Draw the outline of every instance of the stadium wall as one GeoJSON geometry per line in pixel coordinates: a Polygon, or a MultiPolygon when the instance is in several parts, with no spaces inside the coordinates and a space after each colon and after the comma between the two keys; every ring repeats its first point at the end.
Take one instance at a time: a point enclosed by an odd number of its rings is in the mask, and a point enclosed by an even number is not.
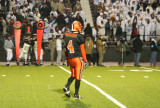
{"type": "MultiPolygon", "coordinates": [[[[116,52],[116,48],[114,47],[108,47],[110,48],[106,48],[106,53],[104,55],[104,62],[118,62],[118,53],[116,52]]],[[[140,62],[150,62],[150,58],[151,52],[149,47],[143,47],[143,49],[141,57],[140,62]]],[[[6,60],[6,55],[5,50],[1,48],[0,51],[0,60],[1,62],[5,62],[6,60]]],[[[124,61],[129,62],[133,62],[134,60],[134,52],[130,52],[132,53],[128,56],[126,56],[126,60],[124,61]]],[[[45,50],[45,53],[43,57],[44,57],[44,61],[50,61],[50,54],[49,50],[45,50]]],[[[12,61],[16,61],[16,57],[15,50],[13,50],[14,55],[12,61]]],[[[160,56],[158,53],[158,56],[157,61],[160,61],[160,56]]]]}

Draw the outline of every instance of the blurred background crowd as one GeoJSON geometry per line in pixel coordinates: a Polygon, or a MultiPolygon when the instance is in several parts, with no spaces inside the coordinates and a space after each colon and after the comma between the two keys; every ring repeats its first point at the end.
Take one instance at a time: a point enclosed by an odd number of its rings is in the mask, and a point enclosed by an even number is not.
{"type": "MultiPolygon", "coordinates": [[[[44,22],[43,35],[43,40],[41,54],[41,64],[43,64],[43,55],[45,54],[45,50],[49,50],[50,52],[51,65],[65,65],[65,49],[64,51],[65,44],[63,39],[65,32],[70,32],[71,28],[71,23],[76,20],[82,24],[82,34],[84,34],[85,40],[85,46],[87,58],[89,62],[89,65],[93,65],[104,66],[102,65],[104,54],[106,53],[106,49],[111,42],[115,42],[116,49],[119,53],[119,64],[124,64],[125,57],[121,57],[124,56],[123,52],[127,52],[128,48],[134,49],[135,54],[135,49],[138,48],[138,53],[143,52],[141,47],[145,44],[135,44],[134,40],[138,37],[142,42],[156,42],[155,46],[157,47],[156,51],[158,52],[158,39],[160,35],[160,7],[159,0],[89,0],[91,4],[92,8],[93,20],[94,26],[89,23],[85,24],[86,20],[86,13],[82,9],[81,5],[80,0],[0,0],[0,45],[3,46],[6,51],[15,47],[14,30],[14,22],[19,21],[22,23],[21,32],[20,50],[19,59],[24,61],[24,65],[29,65],[30,61],[33,64],[37,64],[37,48],[36,44],[37,40],[37,22],[42,21],[44,22]],[[128,43],[131,45],[130,47],[128,43]]],[[[12,57],[7,58],[7,66],[12,57]]],[[[135,66],[139,66],[139,63],[136,63],[135,66]]],[[[136,60],[140,58],[140,56],[137,57],[136,60]]],[[[9,55],[9,50],[6,54],[9,55]]],[[[140,61],[135,61],[136,62],[140,61]]]]}

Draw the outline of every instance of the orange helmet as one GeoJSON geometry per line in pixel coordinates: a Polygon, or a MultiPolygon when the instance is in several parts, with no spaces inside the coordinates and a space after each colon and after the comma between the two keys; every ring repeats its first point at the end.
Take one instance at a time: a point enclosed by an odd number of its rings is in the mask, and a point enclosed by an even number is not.
{"type": "Polygon", "coordinates": [[[81,31],[81,27],[82,27],[80,22],[78,21],[74,21],[71,26],[71,30],[72,32],[76,31],[80,33],[81,31]]]}

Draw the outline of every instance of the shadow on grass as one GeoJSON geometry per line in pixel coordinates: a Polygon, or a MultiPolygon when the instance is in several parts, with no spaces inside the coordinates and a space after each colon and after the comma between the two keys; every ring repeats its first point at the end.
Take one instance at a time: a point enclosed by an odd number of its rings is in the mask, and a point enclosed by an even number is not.
{"type": "Polygon", "coordinates": [[[66,108],[91,108],[91,105],[88,105],[84,103],[80,100],[77,100],[73,101],[69,101],[72,103],[66,104],[66,108]]]}
{"type": "MultiPolygon", "coordinates": [[[[64,94],[63,89],[59,89],[55,90],[51,90],[58,93],[64,94]]],[[[74,94],[71,90],[70,93],[71,95],[74,94]]]]}

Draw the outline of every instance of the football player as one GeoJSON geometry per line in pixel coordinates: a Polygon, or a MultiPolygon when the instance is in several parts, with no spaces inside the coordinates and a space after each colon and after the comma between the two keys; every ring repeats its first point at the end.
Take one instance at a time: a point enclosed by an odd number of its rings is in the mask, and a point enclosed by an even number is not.
{"type": "Polygon", "coordinates": [[[74,98],[76,99],[80,99],[82,98],[79,94],[80,83],[82,75],[82,72],[85,64],[86,69],[88,65],[88,63],[86,57],[86,55],[84,47],[85,40],[83,35],[80,34],[81,30],[81,23],[79,21],[75,21],[72,23],[71,32],[72,33],[65,33],[65,37],[64,38],[66,46],[66,57],[69,63],[71,72],[71,77],[69,77],[68,81],[64,88],[63,89],[64,92],[67,97],[70,97],[70,86],[74,79],[76,80],[75,83],[75,91],[74,98]]]}

